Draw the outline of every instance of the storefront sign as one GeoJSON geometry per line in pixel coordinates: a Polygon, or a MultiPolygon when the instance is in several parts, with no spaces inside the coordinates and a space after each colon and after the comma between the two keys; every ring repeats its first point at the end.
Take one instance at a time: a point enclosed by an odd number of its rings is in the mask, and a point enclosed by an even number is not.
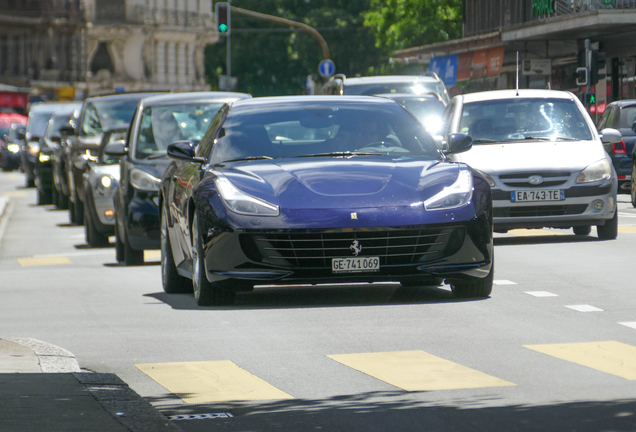
{"type": "Polygon", "coordinates": [[[523,62],[522,75],[551,75],[551,59],[524,59],[523,62]]]}
{"type": "Polygon", "coordinates": [[[444,71],[442,77],[441,77],[444,83],[447,87],[456,85],[457,78],[458,54],[445,56],[444,67],[444,71]]]}
{"type": "Polygon", "coordinates": [[[554,13],[554,0],[532,0],[532,10],[533,16],[537,16],[546,15],[554,13]]]}
{"type": "Polygon", "coordinates": [[[488,58],[486,76],[487,78],[496,77],[500,75],[502,69],[505,49],[504,45],[499,47],[491,48],[488,51],[488,58]]]}
{"type": "Polygon", "coordinates": [[[444,63],[445,57],[443,56],[440,56],[432,58],[429,66],[429,70],[432,72],[436,73],[440,78],[443,77],[445,62],[444,63]]]}
{"type": "Polygon", "coordinates": [[[473,59],[473,52],[466,52],[458,55],[457,70],[457,78],[456,76],[457,81],[463,81],[471,79],[471,70],[473,59]]]}
{"type": "Polygon", "coordinates": [[[486,70],[488,62],[488,49],[475,50],[472,63],[472,79],[482,79],[486,77],[486,70]]]}

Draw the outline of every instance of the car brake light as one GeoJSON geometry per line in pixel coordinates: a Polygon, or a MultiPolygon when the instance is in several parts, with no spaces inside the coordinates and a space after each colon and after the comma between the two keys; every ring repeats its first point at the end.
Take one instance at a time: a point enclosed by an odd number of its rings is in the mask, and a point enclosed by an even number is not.
{"type": "Polygon", "coordinates": [[[626,147],[624,140],[619,141],[621,142],[613,143],[612,148],[612,152],[615,154],[627,154],[626,147]]]}
{"type": "Polygon", "coordinates": [[[618,180],[624,180],[626,177],[626,175],[619,175],[617,176],[618,180]]]}

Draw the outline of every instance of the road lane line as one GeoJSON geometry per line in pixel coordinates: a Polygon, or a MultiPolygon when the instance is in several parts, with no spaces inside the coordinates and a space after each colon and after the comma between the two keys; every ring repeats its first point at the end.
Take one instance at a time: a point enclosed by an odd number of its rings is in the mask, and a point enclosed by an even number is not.
{"type": "Polygon", "coordinates": [[[636,347],[615,341],[606,341],[602,342],[575,343],[563,344],[537,345],[524,345],[524,347],[544,354],[617,376],[630,380],[636,380],[636,347]]]}
{"type": "Polygon", "coordinates": [[[581,312],[596,312],[603,311],[603,309],[597,308],[590,305],[567,305],[569,306],[565,306],[565,307],[581,312]]]}
{"type": "Polygon", "coordinates": [[[59,257],[46,257],[18,258],[16,259],[19,264],[23,267],[41,266],[56,265],[72,264],[72,261],[65,257],[61,256],[59,257]]]}
{"type": "Polygon", "coordinates": [[[333,360],[399,388],[409,391],[423,391],[515,386],[516,384],[503,380],[435,356],[422,351],[401,351],[397,352],[386,352],[355,354],[331,355],[326,356],[333,360]]]}
{"type": "Polygon", "coordinates": [[[494,279],[493,284],[498,285],[517,285],[517,283],[507,280],[495,280],[494,279]]]}
{"type": "Polygon", "coordinates": [[[537,297],[558,297],[558,295],[556,294],[545,291],[530,291],[524,293],[537,297]]]}
{"type": "Polygon", "coordinates": [[[619,322],[619,324],[635,329],[636,329],[636,322],[619,322]]]}
{"type": "Polygon", "coordinates": [[[266,400],[277,399],[294,399],[293,397],[276,388],[245,370],[230,361],[203,361],[201,362],[191,362],[138,364],[134,365],[148,376],[187,403],[195,404],[225,401],[266,400]]]}

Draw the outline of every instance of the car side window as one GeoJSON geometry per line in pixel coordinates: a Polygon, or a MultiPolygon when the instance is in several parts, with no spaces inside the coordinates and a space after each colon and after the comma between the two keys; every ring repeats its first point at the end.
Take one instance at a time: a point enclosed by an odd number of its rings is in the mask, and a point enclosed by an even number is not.
{"type": "Polygon", "coordinates": [[[196,152],[196,156],[207,158],[209,155],[219,133],[219,129],[223,122],[227,114],[230,105],[226,105],[222,107],[212,120],[205,134],[197,147],[196,152]]]}
{"type": "Polygon", "coordinates": [[[598,122],[597,127],[597,128],[599,131],[603,129],[604,128],[607,121],[608,116],[613,107],[609,106],[605,109],[605,110],[602,116],[598,122]]]}
{"type": "Polygon", "coordinates": [[[614,120],[617,109],[616,107],[611,107],[610,113],[608,115],[605,123],[604,123],[602,128],[609,127],[613,127],[614,120]]]}
{"type": "Polygon", "coordinates": [[[452,100],[449,104],[445,109],[442,118],[443,125],[440,131],[440,135],[445,136],[449,134],[451,125],[453,112],[456,105],[456,101],[452,100]]]}

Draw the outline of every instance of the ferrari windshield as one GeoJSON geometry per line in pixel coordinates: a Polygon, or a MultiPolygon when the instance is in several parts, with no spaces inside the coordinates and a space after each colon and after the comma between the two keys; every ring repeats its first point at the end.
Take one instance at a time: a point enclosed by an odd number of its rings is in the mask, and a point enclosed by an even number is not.
{"type": "Polygon", "coordinates": [[[469,134],[473,139],[475,145],[506,141],[505,142],[526,140],[592,140],[592,133],[577,104],[573,100],[554,98],[514,98],[473,102],[464,104],[459,126],[459,132],[469,134]]]}
{"type": "Polygon", "coordinates": [[[245,106],[240,109],[231,110],[220,132],[212,151],[211,163],[218,163],[231,160],[262,157],[275,158],[360,154],[407,156],[427,156],[431,158],[442,158],[438,148],[424,128],[406,111],[396,103],[342,102],[328,101],[302,101],[285,104],[245,106]]]}
{"type": "Polygon", "coordinates": [[[143,159],[153,155],[166,154],[168,145],[177,141],[188,140],[198,144],[209,127],[211,120],[223,105],[223,103],[215,102],[202,102],[198,101],[179,104],[148,107],[144,109],[141,119],[141,124],[134,154],[136,159],[143,159]]]}

